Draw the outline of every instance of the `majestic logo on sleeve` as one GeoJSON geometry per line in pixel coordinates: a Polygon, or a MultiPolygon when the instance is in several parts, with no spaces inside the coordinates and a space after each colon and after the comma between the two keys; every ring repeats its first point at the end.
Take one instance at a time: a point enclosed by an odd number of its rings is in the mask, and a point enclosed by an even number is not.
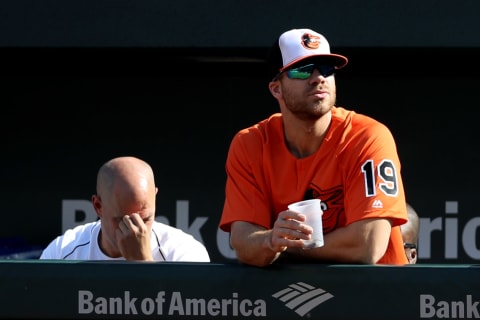
{"type": "Polygon", "coordinates": [[[302,45],[307,49],[318,49],[320,45],[320,37],[308,33],[304,33],[302,36],[302,45]]]}

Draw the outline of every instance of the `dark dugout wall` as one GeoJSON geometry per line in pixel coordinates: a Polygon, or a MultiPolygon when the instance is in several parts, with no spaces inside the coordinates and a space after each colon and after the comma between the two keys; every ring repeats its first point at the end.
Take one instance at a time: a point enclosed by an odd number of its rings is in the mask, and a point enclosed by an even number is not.
{"type": "Polygon", "coordinates": [[[1,180],[3,212],[0,234],[1,239],[20,237],[35,245],[44,246],[67,227],[95,218],[89,200],[94,191],[97,168],[105,161],[119,155],[136,155],[151,163],[156,173],[158,186],[157,219],[192,233],[206,244],[214,261],[228,261],[233,258],[226,235],[218,231],[217,226],[223,204],[224,162],[230,140],[236,131],[277,111],[276,103],[267,90],[268,76],[263,58],[272,41],[282,32],[293,27],[310,27],[324,34],[329,40],[333,50],[348,56],[351,63],[336,76],[338,104],[372,116],[388,125],[397,140],[407,198],[421,216],[420,263],[476,263],[480,260],[479,215],[476,203],[479,177],[477,144],[479,111],[474,107],[477,100],[480,44],[477,18],[480,6],[476,1],[404,1],[398,2],[370,1],[365,4],[347,1],[324,3],[320,1],[303,1],[280,5],[274,1],[221,1],[205,4],[193,1],[14,1],[0,4],[0,51],[2,58],[2,137],[1,180]]]}

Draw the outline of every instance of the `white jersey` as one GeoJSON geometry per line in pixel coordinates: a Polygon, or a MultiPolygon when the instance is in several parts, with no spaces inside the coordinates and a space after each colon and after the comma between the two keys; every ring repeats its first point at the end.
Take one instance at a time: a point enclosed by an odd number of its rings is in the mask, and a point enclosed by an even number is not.
{"type": "MultiPolygon", "coordinates": [[[[52,241],[42,252],[40,259],[84,260],[126,260],[122,257],[116,258],[109,257],[103,253],[98,244],[98,239],[101,226],[100,220],[81,225],[67,231],[52,241]]],[[[198,262],[210,262],[209,254],[205,246],[191,235],[186,233],[181,230],[159,222],[154,221],[152,228],[151,246],[152,250],[152,254],[155,261],[175,261],[198,262]]]]}

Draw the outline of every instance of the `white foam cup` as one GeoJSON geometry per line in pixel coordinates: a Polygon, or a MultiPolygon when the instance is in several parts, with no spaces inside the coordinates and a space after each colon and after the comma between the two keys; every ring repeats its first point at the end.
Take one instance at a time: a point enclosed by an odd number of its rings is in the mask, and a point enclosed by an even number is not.
{"type": "Polygon", "coordinates": [[[313,228],[313,232],[310,240],[303,240],[304,244],[304,248],[311,248],[320,247],[324,245],[323,232],[323,227],[322,218],[323,212],[320,205],[321,201],[320,199],[310,199],[293,203],[287,206],[289,210],[304,214],[306,217],[305,223],[313,228]]]}

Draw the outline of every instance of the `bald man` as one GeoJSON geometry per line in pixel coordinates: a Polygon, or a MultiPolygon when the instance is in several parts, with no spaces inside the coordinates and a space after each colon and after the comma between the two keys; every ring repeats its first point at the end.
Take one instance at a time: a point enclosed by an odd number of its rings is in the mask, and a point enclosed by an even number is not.
{"type": "Polygon", "coordinates": [[[102,165],[97,176],[97,193],[90,198],[99,219],[95,221],[68,230],[62,235],[53,240],[42,253],[39,259],[87,260],[122,260],[145,261],[176,261],[209,262],[210,258],[205,246],[191,235],[171,226],[155,221],[156,197],[158,190],[155,183],[153,170],[149,164],[142,160],[134,157],[119,157],[111,160],[102,165]]]}
{"type": "Polygon", "coordinates": [[[417,249],[418,245],[419,223],[419,218],[417,213],[410,204],[407,203],[407,207],[408,221],[404,224],[400,226],[401,231],[404,243],[404,247],[405,253],[410,264],[416,264],[418,256],[417,249]]]}

